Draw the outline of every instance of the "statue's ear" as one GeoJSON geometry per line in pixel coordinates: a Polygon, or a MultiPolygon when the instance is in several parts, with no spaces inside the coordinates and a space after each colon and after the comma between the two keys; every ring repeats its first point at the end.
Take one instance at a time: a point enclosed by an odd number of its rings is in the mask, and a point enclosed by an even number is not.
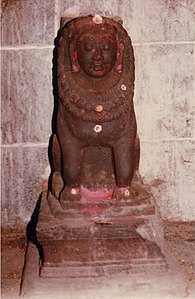
{"type": "Polygon", "coordinates": [[[71,62],[72,68],[72,72],[74,73],[78,73],[80,69],[79,66],[77,56],[77,54],[76,41],[71,41],[69,45],[69,51],[71,62]]]}
{"type": "Polygon", "coordinates": [[[124,45],[121,41],[120,43],[118,43],[117,49],[117,53],[116,66],[116,70],[118,73],[122,73],[123,67],[123,59],[124,49],[124,45]]]}

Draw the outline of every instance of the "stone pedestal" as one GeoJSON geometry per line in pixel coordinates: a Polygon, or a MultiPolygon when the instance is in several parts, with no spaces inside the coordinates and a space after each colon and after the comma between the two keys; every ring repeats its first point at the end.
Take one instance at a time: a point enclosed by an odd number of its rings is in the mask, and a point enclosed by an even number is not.
{"type": "Polygon", "coordinates": [[[48,201],[44,195],[41,204],[39,220],[37,227],[37,235],[39,243],[43,246],[44,258],[44,262],[41,268],[40,275],[42,278],[81,277],[104,276],[123,271],[133,273],[159,270],[160,269],[165,270],[167,266],[163,253],[163,241],[162,228],[160,224],[160,220],[151,194],[150,195],[145,188],[145,198],[139,199],[133,201],[119,202],[112,200],[106,202],[94,203],[89,203],[67,202],[65,211],[61,208],[59,203],[49,192],[48,201]],[[49,205],[51,205],[57,216],[55,217],[51,213],[49,205]]]}
{"type": "Polygon", "coordinates": [[[153,197],[143,185],[140,198],[134,201],[117,202],[113,200],[96,203],[92,203],[66,202],[66,209],[62,209],[59,203],[51,194],[43,193],[37,226],[37,236],[38,242],[36,245],[40,252],[43,252],[43,260],[40,264],[37,248],[29,242],[27,250],[23,276],[22,293],[22,298],[44,298],[45,294],[55,295],[59,293],[59,298],[63,298],[66,292],[70,293],[71,288],[75,288],[78,281],[80,290],[83,282],[86,288],[88,283],[99,282],[106,278],[109,282],[118,277],[124,281],[126,276],[130,280],[135,276],[137,280],[145,281],[146,277],[162,275],[170,267],[170,262],[167,258],[166,246],[164,246],[163,229],[160,216],[153,197]],[[55,216],[51,213],[51,205],[53,212],[55,216]],[[69,285],[70,289],[66,289],[69,285]]]}
{"type": "Polygon", "coordinates": [[[22,291],[23,296],[27,299],[31,291],[33,298],[37,294],[44,294],[52,286],[51,293],[56,295],[58,290],[63,296],[68,280],[70,284],[75,285],[77,281],[94,279],[98,281],[102,279],[109,279],[113,277],[130,275],[158,275],[166,271],[168,267],[166,251],[164,247],[163,228],[160,215],[153,196],[143,183],[138,172],[135,174],[132,185],[137,192],[137,197],[120,200],[107,197],[102,200],[95,191],[91,191],[86,182],[90,182],[91,186],[98,191],[103,181],[108,189],[115,189],[113,170],[111,166],[112,160],[108,150],[97,149],[91,152],[99,158],[95,165],[95,159],[86,154],[82,179],[82,187],[89,191],[85,200],[77,201],[63,201],[63,209],[60,203],[50,192],[43,192],[36,229],[37,240],[36,245],[43,258],[39,264],[38,251],[29,244],[27,251],[22,291]]]}

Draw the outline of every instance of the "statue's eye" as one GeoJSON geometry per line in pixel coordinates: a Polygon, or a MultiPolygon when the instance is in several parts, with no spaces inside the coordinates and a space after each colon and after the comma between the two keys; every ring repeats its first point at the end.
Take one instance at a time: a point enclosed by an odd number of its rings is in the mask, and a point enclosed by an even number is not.
{"type": "Polygon", "coordinates": [[[109,43],[103,43],[102,45],[102,49],[106,51],[109,51],[111,46],[109,43]]]}
{"type": "Polygon", "coordinates": [[[88,51],[92,51],[93,49],[94,44],[94,40],[91,38],[86,38],[84,42],[84,48],[88,51]]]}
{"type": "Polygon", "coordinates": [[[115,39],[112,38],[114,37],[107,35],[103,37],[102,40],[101,44],[102,50],[107,51],[108,51],[114,48],[116,44],[115,43],[115,39]]]}
{"type": "Polygon", "coordinates": [[[85,49],[88,51],[92,51],[93,48],[91,44],[85,44],[85,49]]]}

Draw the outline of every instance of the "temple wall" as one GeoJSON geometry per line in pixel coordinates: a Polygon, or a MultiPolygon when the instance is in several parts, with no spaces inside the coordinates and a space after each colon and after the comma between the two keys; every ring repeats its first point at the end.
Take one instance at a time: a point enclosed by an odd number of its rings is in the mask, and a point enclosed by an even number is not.
{"type": "Polygon", "coordinates": [[[135,51],[136,65],[136,83],[134,100],[138,126],[138,131],[141,141],[141,159],[140,170],[146,184],[151,187],[164,219],[168,218],[174,220],[195,220],[195,173],[194,78],[194,15],[193,0],[120,0],[116,1],[92,0],[50,0],[2,0],[2,45],[1,54],[2,62],[1,66],[2,76],[2,145],[1,149],[2,157],[2,226],[24,226],[29,220],[41,191],[44,187],[49,173],[48,160],[48,142],[51,132],[51,120],[53,108],[52,79],[52,61],[55,36],[59,27],[60,16],[73,16],[91,14],[118,15],[124,20],[123,24],[131,37],[135,51]]]}

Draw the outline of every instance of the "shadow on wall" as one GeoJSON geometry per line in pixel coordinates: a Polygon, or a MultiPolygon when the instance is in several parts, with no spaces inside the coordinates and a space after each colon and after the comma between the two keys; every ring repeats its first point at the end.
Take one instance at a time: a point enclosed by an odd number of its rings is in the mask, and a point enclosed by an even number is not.
{"type": "MultiPolygon", "coordinates": [[[[59,40],[61,33],[62,29],[59,29],[57,36],[54,41],[53,59],[52,78],[53,89],[54,105],[52,119],[52,134],[49,141],[48,152],[49,164],[50,162],[51,168],[51,173],[53,168],[52,153],[52,148],[53,136],[56,132],[57,130],[56,126],[57,122],[58,100],[58,93],[57,74],[57,70],[58,50],[58,46],[59,40]]],[[[40,263],[43,263],[44,261],[43,249],[39,242],[37,238],[36,230],[36,226],[37,226],[40,208],[41,204],[42,196],[42,192],[39,196],[39,197],[32,215],[30,220],[26,228],[26,232],[27,240],[34,244],[38,250],[40,259],[40,263]]],[[[48,184],[50,184],[50,179],[49,177],[48,184]]]]}
{"type": "MultiPolygon", "coordinates": [[[[50,162],[51,168],[51,174],[53,169],[52,153],[52,149],[53,137],[57,130],[56,126],[57,122],[58,100],[58,92],[57,75],[58,45],[61,32],[62,29],[59,29],[57,36],[54,41],[53,59],[52,78],[53,89],[54,105],[52,119],[52,134],[49,141],[48,152],[49,164],[50,162]]],[[[43,249],[37,238],[36,228],[38,221],[42,197],[43,194],[41,192],[38,199],[30,220],[28,224],[27,223],[26,232],[27,240],[31,242],[31,243],[35,245],[38,251],[41,265],[44,263],[44,258],[43,249]]],[[[49,188],[51,180],[49,176],[48,183],[48,188],[49,188]]]]}
{"type": "MultiPolygon", "coordinates": [[[[39,261],[40,269],[44,262],[44,257],[43,248],[41,244],[39,242],[37,238],[36,229],[38,221],[40,208],[41,204],[42,197],[42,193],[41,193],[37,201],[35,208],[33,212],[30,220],[26,228],[26,233],[27,241],[30,242],[36,246],[39,256],[39,261]]],[[[20,292],[19,290],[20,297],[22,293],[23,279],[25,269],[26,265],[27,255],[28,248],[26,251],[24,260],[25,260],[23,268],[22,273],[20,284],[20,292]]]]}
{"type": "MultiPolygon", "coordinates": [[[[62,31],[64,30],[64,26],[66,26],[68,22],[72,21],[72,19],[71,19],[66,22],[63,23],[61,27],[58,31],[56,38],[54,40],[54,46],[52,64],[53,65],[52,70],[52,75],[53,95],[54,100],[53,105],[53,111],[51,124],[52,130],[52,134],[49,141],[48,150],[48,157],[51,169],[51,173],[48,180],[48,189],[51,190],[51,175],[54,171],[54,159],[55,161],[59,160],[55,158],[55,149],[53,148],[52,147],[54,143],[53,141],[54,137],[57,132],[57,117],[59,101],[58,86],[58,73],[57,75],[58,69],[58,47],[60,38],[62,35],[62,31]]],[[[61,164],[56,166],[57,169],[61,169],[61,164]]],[[[61,162],[58,163],[62,163],[62,160],[61,162]]]]}
{"type": "MultiPolygon", "coordinates": [[[[54,134],[56,134],[57,130],[57,122],[58,102],[59,97],[58,92],[58,78],[57,74],[58,64],[58,47],[59,41],[63,27],[62,29],[59,29],[56,37],[54,40],[54,46],[52,63],[53,67],[52,68],[52,75],[53,95],[54,100],[53,105],[53,111],[51,124],[52,130],[52,134],[49,141],[48,150],[48,157],[51,169],[51,174],[53,173],[54,167],[53,162],[52,149],[54,134]]],[[[50,190],[51,184],[51,176],[50,174],[48,181],[48,187],[50,190]]]]}
{"type": "Polygon", "coordinates": [[[26,232],[27,240],[34,244],[36,247],[39,253],[40,263],[42,264],[44,261],[43,249],[39,242],[37,238],[36,229],[36,228],[38,221],[39,214],[41,202],[42,196],[42,192],[39,197],[32,215],[30,220],[26,228],[26,232]]]}

